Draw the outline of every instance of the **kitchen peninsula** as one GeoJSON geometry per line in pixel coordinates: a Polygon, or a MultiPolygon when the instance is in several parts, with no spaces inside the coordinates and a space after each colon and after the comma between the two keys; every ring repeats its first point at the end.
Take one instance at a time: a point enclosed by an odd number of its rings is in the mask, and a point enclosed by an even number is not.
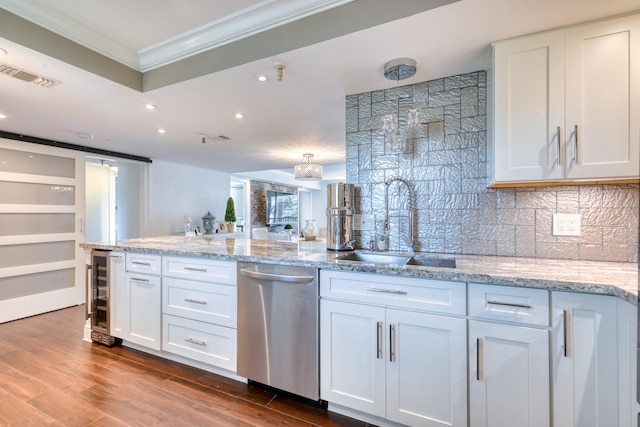
{"type": "Polygon", "coordinates": [[[509,426],[518,418],[524,426],[583,425],[585,419],[599,418],[601,425],[632,425],[632,380],[635,376],[635,356],[637,264],[449,254],[414,254],[438,258],[455,258],[456,268],[382,264],[339,259],[346,253],[327,251],[324,243],[166,236],[109,243],[85,243],[82,248],[113,251],[111,286],[115,292],[115,303],[128,306],[125,315],[114,309],[116,320],[111,332],[132,347],[241,380],[236,373],[236,310],[243,309],[236,299],[237,261],[319,268],[320,274],[320,394],[331,410],[381,426],[432,425],[429,420],[452,426],[509,426]],[[215,313],[205,313],[203,308],[215,306],[215,313]]]}

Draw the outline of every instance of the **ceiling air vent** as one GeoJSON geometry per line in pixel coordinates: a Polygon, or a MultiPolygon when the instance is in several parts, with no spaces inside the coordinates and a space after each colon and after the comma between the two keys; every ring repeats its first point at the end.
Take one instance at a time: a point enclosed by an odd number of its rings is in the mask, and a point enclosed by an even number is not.
{"type": "Polygon", "coordinates": [[[16,68],[6,64],[0,63],[0,74],[7,75],[23,81],[37,85],[43,87],[52,87],[61,83],[57,81],[46,77],[45,77],[34,74],[27,71],[16,68]]]}

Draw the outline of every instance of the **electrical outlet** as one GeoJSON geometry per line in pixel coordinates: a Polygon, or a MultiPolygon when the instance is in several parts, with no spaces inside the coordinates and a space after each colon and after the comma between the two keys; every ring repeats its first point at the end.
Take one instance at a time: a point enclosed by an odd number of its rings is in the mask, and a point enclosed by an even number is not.
{"type": "Polygon", "coordinates": [[[580,236],[581,232],[581,218],[580,214],[553,214],[552,234],[558,236],[580,236]]]}
{"type": "Polygon", "coordinates": [[[355,214],[354,219],[354,230],[371,231],[375,231],[375,216],[372,214],[355,214]]]}

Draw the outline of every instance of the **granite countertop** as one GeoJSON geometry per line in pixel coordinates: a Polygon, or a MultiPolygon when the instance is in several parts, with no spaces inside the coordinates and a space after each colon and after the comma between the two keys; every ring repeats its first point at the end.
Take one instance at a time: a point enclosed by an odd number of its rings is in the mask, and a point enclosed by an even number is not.
{"type": "Polygon", "coordinates": [[[612,295],[637,305],[638,265],[633,263],[603,262],[450,254],[416,253],[415,256],[429,256],[456,259],[456,268],[425,267],[408,265],[386,265],[338,260],[345,252],[326,251],[326,244],[321,242],[294,242],[222,238],[218,235],[211,239],[200,236],[191,237],[174,235],[103,243],[81,243],[82,248],[117,250],[132,252],[209,258],[223,260],[257,262],[316,267],[324,269],[393,275],[398,276],[538,288],[612,295]]]}

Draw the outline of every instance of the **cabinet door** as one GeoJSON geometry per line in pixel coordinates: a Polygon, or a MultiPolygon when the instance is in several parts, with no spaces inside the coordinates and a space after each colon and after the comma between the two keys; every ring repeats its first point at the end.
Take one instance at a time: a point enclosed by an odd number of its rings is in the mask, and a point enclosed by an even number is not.
{"type": "Polygon", "coordinates": [[[566,45],[567,54],[566,65],[567,76],[566,129],[567,178],[637,178],[640,172],[640,15],[632,16],[578,27],[567,30],[566,45]],[[574,131],[576,125],[578,130],[577,136],[574,131]]]}
{"type": "Polygon", "coordinates": [[[387,419],[412,426],[467,426],[466,319],[387,309],[386,314],[387,324],[385,342],[389,348],[386,352],[387,366],[387,419]]]}
{"type": "Polygon", "coordinates": [[[553,367],[554,411],[554,425],[560,426],[601,427],[618,425],[618,372],[616,302],[615,297],[564,292],[552,292],[553,343],[552,347],[553,367]]]}
{"type": "Polygon", "coordinates": [[[344,406],[380,417],[385,417],[385,359],[383,337],[385,314],[384,308],[326,300],[322,300],[320,305],[321,309],[321,398],[335,404],[344,406]]]}
{"type": "Polygon", "coordinates": [[[494,182],[527,181],[561,179],[563,175],[560,140],[557,129],[564,127],[564,32],[558,31],[496,43],[494,47],[493,80],[493,123],[491,127],[493,132],[494,182]]]}
{"type": "Polygon", "coordinates": [[[126,279],[125,256],[124,252],[111,252],[109,256],[110,268],[110,284],[109,289],[110,293],[109,298],[110,308],[109,312],[110,318],[110,334],[115,337],[122,338],[124,333],[125,325],[128,321],[126,308],[127,304],[125,285],[126,279]]]}
{"type": "Polygon", "coordinates": [[[477,321],[469,321],[469,395],[470,427],[544,427],[550,425],[549,347],[549,330],[477,321]]]}
{"type": "Polygon", "coordinates": [[[125,326],[125,340],[157,350],[161,350],[161,280],[159,276],[149,276],[137,273],[126,273],[126,297],[128,300],[126,317],[128,322],[125,326]]]}

